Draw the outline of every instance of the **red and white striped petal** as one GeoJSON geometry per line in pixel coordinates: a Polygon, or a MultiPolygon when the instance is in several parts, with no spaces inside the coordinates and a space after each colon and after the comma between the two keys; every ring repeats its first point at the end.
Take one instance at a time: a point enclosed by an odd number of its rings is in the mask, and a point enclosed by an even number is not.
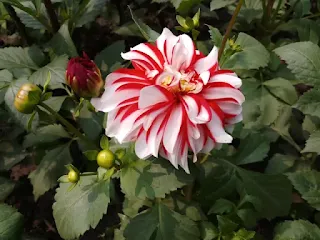
{"type": "Polygon", "coordinates": [[[191,64],[195,58],[195,51],[194,44],[192,40],[188,35],[184,34],[179,36],[179,40],[174,47],[173,52],[171,64],[175,69],[179,70],[183,70],[188,68],[191,64]]]}
{"type": "Polygon", "coordinates": [[[160,146],[163,136],[164,132],[164,128],[161,129],[161,124],[163,121],[165,117],[165,115],[161,115],[157,117],[151,126],[148,130],[148,134],[147,139],[148,145],[150,152],[153,156],[158,157],[158,154],[160,146]]]}
{"type": "Polygon", "coordinates": [[[147,108],[160,103],[167,102],[174,99],[173,98],[172,93],[169,92],[169,91],[162,87],[154,85],[150,86],[141,89],[139,96],[140,94],[138,105],[140,109],[145,108],[147,108]]]}
{"type": "Polygon", "coordinates": [[[214,138],[215,142],[220,143],[231,143],[233,139],[231,135],[227,134],[224,129],[223,123],[218,115],[212,110],[212,116],[211,121],[206,124],[207,127],[211,134],[214,138]]]}
{"type": "Polygon", "coordinates": [[[227,101],[220,101],[222,102],[217,102],[217,104],[223,112],[229,115],[237,115],[241,114],[242,110],[242,106],[235,102],[227,101]]]}
{"type": "Polygon", "coordinates": [[[202,93],[203,97],[208,100],[231,99],[230,98],[235,100],[238,104],[242,104],[243,103],[245,99],[242,93],[237,89],[230,87],[211,87],[204,89],[204,91],[202,93]]]}
{"type": "Polygon", "coordinates": [[[121,57],[126,60],[130,60],[133,62],[134,62],[144,69],[148,71],[151,71],[155,69],[160,70],[162,70],[161,69],[157,63],[148,55],[147,54],[140,51],[135,50],[131,50],[131,51],[125,53],[121,53],[121,57]]]}
{"type": "Polygon", "coordinates": [[[195,71],[199,74],[200,74],[211,69],[212,68],[216,68],[218,65],[218,48],[216,47],[214,47],[208,55],[208,56],[199,59],[195,62],[194,67],[195,71]]]}
{"type": "Polygon", "coordinates": [[[215,74],[210,78],[209,83],[220,82],[227,83],[236,88],[240,88],[242,84],[242,82],[240,78],[238,78],[236,74],[230,71],[231,72],[225,71],[220,71],[223,73],[219,73],[215,74]]]}
{"type": "Polygon", "coordinates": [[[170,153],[173,153],[173,150],[179,135],[180,130],[183,119],[182,118],[182,106],[180,105],[175,105],[177,106],[173,106],[169,117],[166,123],[163,139],[163,144],[164,148],[170,153]]]}
{"type": "Polygon", "coordinates": [[[163,70],[164,62],[165,62],[164,58],[162,54],[157,47],[153,45],[150,43],[142,43],[130,49],[132,50],[141,52],[146,54],[151,57],[161,70],[162,68],[163,70]]]}
{"type": "Polygon", "coordinates": [[[163,55],[167,63],[171,63],[172,56],[173,52],[173,49],[175,45],[179,40],[179,37],[175,36],[169,29],[165,28],[164,28],[162,33],[158,38],[156,41],[156,44],[158,48],[163,55]]]}
{"type": "Polygon", "coordinates": [[[149,149],[149,147],[146,140],[146,132],[143,131],[138,137],[135,144],[135,152],[137,156],[141,159],[144,159],[150,156],[151,155],[149,149]]]}
{"type": "Polygon", "coordinates": [[[203,100],[204,101],[199,101],[199,97],[197,97],[193,95],[186,95],[182,97],[182,98],[184,102],[186,111],[191,122],[195,123],[196,124],[201,124],[209,122],[211,118],[211,110],[209,104],[208,104],[203,100]]]}

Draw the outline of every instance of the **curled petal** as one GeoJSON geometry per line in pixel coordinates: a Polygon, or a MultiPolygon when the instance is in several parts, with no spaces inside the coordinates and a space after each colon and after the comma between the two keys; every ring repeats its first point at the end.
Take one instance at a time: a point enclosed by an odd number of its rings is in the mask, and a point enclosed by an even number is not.
{"type": "Polygon", "coordinates": [[[194,69],[195,69],[197,73],[201,74],[202,73],[218,66],[218,48],[216,47],[214,47],[209,54],[209,55],[196,61],[194,65],[194,69]]]}

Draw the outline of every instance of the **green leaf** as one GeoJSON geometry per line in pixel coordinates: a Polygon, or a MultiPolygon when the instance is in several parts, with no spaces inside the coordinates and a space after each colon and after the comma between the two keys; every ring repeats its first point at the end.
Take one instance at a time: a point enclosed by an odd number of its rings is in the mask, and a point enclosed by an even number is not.
{"type": "Polygon", "coordinates": [[[85,151],[84,154],[87,158],[87,159],[91,161],[95,161],[97,160],[97,156],[99,153],[99,151],[95,150],[87,150],[89,151],[85,151]]]}
{"type": "Polygon", "coordinates": [[[320,48],[312,42],[297,42],[280,47],[275,49],[274,52],[283,60],[287,63],[288,67],[296,76],[301,81],[306,84],[316,85],[320,83],[319,78],[320,80],[320,70],[319,72],[320,64],[320,48]]]}
{"type": "Polygon", "coordinates": [[[206,240],[212,240],[219,236],[219,232],[217,228],[211,222],[203,221],[202,223],[201,221],[200,227],[201,235],[201,239],[206,240]]]}
{"type": "Polygon", "coordinates": [[[309,222],[310,221],[302,220],[296,220],[294,221],[286,221],[277,225],[275,229],[274,240],[304,240],[302,239],[311,240],[316,240],[320,239],[320,230],[316,225],[309,222]]]}
{"type": "Polygon", "coordinates": [[[218,215],[217,217],[218,223],[218,227],[221,233],[224,234],[229,234],[235,230],[238,226],[239,225],[227,218],[228,217],[218,215]]]}
{"type": "Polygon", "coordinates": [[[292,167],[293,167],[295,160],[296,162],[296,157],[293,156],[280,154],[276,153],[268,162],[268,164],[265,170],[265,173],[270,174],[280,174],[284,173],[292,167]]]}
{"type": "Polygon", "coordinates": [[[211,0],[210,7],[210,11],[212,11],[218,9],[223,8],[236,2],[236,0],[211,0]]]}
{"type": "Polygon", "coordinates": [[[66,54],[70,57],[73,57],[78,56],[77,50],[71,37],[70,34],[68,26],[68,22],[65,22],[60,28],[59,30],[53,37],[50,41],[47,46],[53,48],[55,54],[58,56],[66,54]]]}
{"type": "Polygon", "coordinates": [[[260,212],[261,216],[269,219],[273,218],[277,216],[284,216],[288,214],[291,205],[292,197],[292,187],[289,181],[285,176],[281,175],[268,175],[250,171],[240,168],[228,161],[220,158],[218,158],[214,161],[226,167],[226,170],[235,171],[237,176],[237,181],[240,185],[251,198],[260,199],[264,201],[252,202],[256,209],[260,212]]]}
{"type": "Polygon", "coordinates": [[[256,69],[267,66],[270,58],[270,54],[262,44],[257,40],[249,35],[241,32],[238,37],[235,43],[241,47],[242,51],[234,54],[225,62],[223,64],[222,68],[235,69],[256,69]]]}
{"type": "Polygon", "coordinates": [[[109,140],[107,136],[105,135],[103,135],[100,140],[100,147],[103,149],[109,149],[109,144],[110,146],[109,141],[109,140]]]}
{"type": "Polygon", "coordinates": [[[236,213],[237,213],[237,215],[242,221],[244,226],[248,228],[253,228],[257,225],[257,221],[260,219],[260,215],[255,209],[251,208],[241,208],[243,209],[238,209],[236,213]]]}
{"type": "MultiPolygon", "coordinates": [[[[13,115],[16,121],[22,126],[27,129],[30,116],[32,115],[28,114],[25,114],[18,112],[14,106],[14,100],[17,93],[22,85],[29,82],[24,78],[22,78],[15,81],[12,81],[11,84],[7,90],[5,96],[5,102],[10,111],[13,115]]],[[[38,124],[38,115],[37,113],[32,123],[32,129],[35,129],[38,124]]]]}
{"type": "Polygon", "coordinates": [[[95,19],[98,15],[98,14],[102,12],[104,7],[106,4],[106,0],[89,0],[87,4],[82,12],[81,16],[78,18],[77,18],[75,23],[76,25],[76,27],[82,27],[82,26],[95,20],[95,19]]]}
{"type": "MultiPolygon", "coordinates": [[[[9,195],[10,195],[13,190],[15,186],[15,183],[8,179],[1,177],[0,178],[0,201],[4,201],[8,196],[9,195]]],[[[0,215],[1,217],[1,212],[0,215]]]]}
{"type": "Polygon", "coordinates": [[[263,135],[259,134],[250,134],[245,138],[241,140],[240,145],[237,150],[236,154],[232,156],[232,160],[235,164],[240,165],[257,162],[263,161],[263,160],[267,155],[269,151],[270,147],[270,142],[263,135]]]}
{"type": "Polygon", "coordinates": [[[0,239],[7,240],[13,240],[20,239],[23,231],[23,216],[15,209],[5,204],[0,204],[0,239]]]}
{"type": "Polygon", "coordinates": [[[260,210],[262,216],[269,219],[273,218],[277,216],[283,216],[287,215],[289,211],[291,206],[292,196],[292,188],[290,183],[287,178],[281,175],[268,175],[249,171],[242,169],[237,171],[240,177],[243,182],[243,186],[247,193],[262,200],[262,208],[258,210],[260,210]]]}
{"type": "Polygon", "coordinates": [[[306,115],[302,124],[302,126],[303,130],[309,133],[309,134],[317,130],[318,129],[320,129],[320,119],[317,117],[312,116],[308,115],[306,115]]]}
{"type": "Polygon", "coordinates": [[[292,19],[286,23],[282,24],[277,30],[277,31],[281,31],[298,32],[300,42],[301,41],[309,41],[315,43],[313,44],[318,44],[318,43],[320,39],[320,30],[317,23],[315,21],[308,19],[301,18],[299,19],[292,19]]]}
{"type": "Polygon", "coordinates": [[[13,79],[13,76],[11,72],[10,72],[6,69],[0,71],[0,89],[5,88],[10,85],[13,79]]]}
{"type": "Polygon", "coordinates": [[[8,170],[14,166],[16,164],[23,160],[28,154],[21,146],[11,140],[12,141],[4,141],[0,142],[0,171],[4,170],[8,170]]]}
{"type": "Polygon", "coordinates": [[[306,143],[306,145],[304,149],[302,151],[303,153],[308,152],[314,152],[320,154],[320,150],[319,146],[320,142],[320,131],[316,131],[312,133],[311,134],[306,143]]]}
{"type": "Polygon", "coordinates": [[[57,190],[55,197],[56,202],[53,205],[53,214],[58,231],[61,237],[68,240],[76,239],[86,231],[97,226],[102,217],[107,211],[108,205],[110,201],[110,195],[111,183],[109,180],[97,181],[97,176],[81,176],[80,180],[71,191],[69,189],[72,183],[60,183],[60,186],[57,190]]]}
{"type": "Polygon", "coordinates": [[[23,144],[24,148],[26,148],[31,147],[36,145],[50,143],[58,140],[62,138],[70,138],[70,136],[61,125],[56,124],[54,125],[50,125],[39,128],[35,131],[26,135],[23,144]]]}
{"type": "Polygon", "coordinates": [[[114,240],[126,240],[123,235],[124,231],[128,224],[130,220],[127,216],[122,214],[118,214],[120,219],[121,224],[120,229],[115,229],[114,232],[114,240]]]}
{"type": "Polygon", "coordinates": [[[297,93],[292,83],[289,81],[285,79],[281,78],[274,78],[276,79],[269,80],[263,83],[264,86],[275,96],[281,100],[288,104],[293,105],[298,99],[297,93]]]}
{"type": "Polygon", "coordinates": [[[33,52],[32,48],[11,47],[7,47],[7,48],[0,49],[0,69],[4,69],[5,68],[9,69],[18,68],[29,68],[35,70],[39,68],[34,61],[33,61],[30,56],[32,50],[33,52]]]}
{"type": "Polygon", "coordinates": [[[213,27],[209,25],[208,24],[209,30],[210,38],[215,46],[220,47],[221,47],[221,45],[223,37],[219,30],[218,29],[213,27]]]}
{"type": "Polygon", "coordinates": [[[55,87],[59,87],[63,83],[65,83],[65,73],[68,60],[68,57],[65,55],[57,57],[54,60],[45,66],[41,68],[35,72],[30,76],[29,81],[34,83],[38,85],[44,86],[45,83],[47,79],[49,73],[50,71],[51,77],[50,85],[55,87]]]}
{"type": "Polygon", "coordinates": [[[33,3],[30,1],[21,1],[21,3],[20,3],[23,7],[24,8],[14,7],[14,9],[16,12],[22,23],[27,27],[34,29],[40,30],[44,30],[46,29],[44,25],[37,19],[33,17],[33,16],[28,13],[32,12],[35,15],[42,18],[44,21],[48,21],[47,18],[46,8],[45,8],[44,4],[40,4],[40,8],[38,12],[37,12],[35,7],[33,3]],[[28,9],[28,12],[23,10],[28,9]]]}
{"type": "Polygon", "coordinates": [[[140,19],[136,17],[131,9],[132,8],[129,8],[131,15],[132,18],[135,23],[140,31],[142,35],[147,41],[151,42],[155,42],[156,40],[160,35],[160,34],[153,30],[147,25],[140,20],[140,19]]]}
{"type": "Polygon", "coordinates": [[[233,238],[230,240],[249,240],[254,239],[255,235],[255,232],[253,231],[247,231],[246,229],[242,228],[243,229],[239,229],[236,233],[235,231],[233,238]]]}
{"type": "MultiPolygon", "coordinates": [[[[54,110],[54,111],[59,112],[62,106],[62,105],[67,97],[68,96],[59,96],[55,97],[52,97],[47,100],[44,101],[44,103],[54,110]]],[[[40,108],[44,110],[42,107],[40,108]]],[[[45,111],[47,111],[46,109],[45,111]]]]}
{"type": "MultiPolygon", "coordinates": [[[[246,26],[250,27],[255,25],[250,23],[257,19],[261,19],[263,14],[263,9],[262,4],[260,1],[252,0],[245,0],[243,5],[238,15],[238,19],[237,21],[243,22],[249,24],[246,26]]],[[[274,6],[278,4],[274,3],[274,6]]],[[[232,10],[236,8],[234,7],[233,7],[232,10]]]]}
{"type": "Polygon", "coordinates": [[[78,119],[79,124],[83,130],[86,135],[91,139],[96,141],[102,131],[103,127],[102,122],[103,124],[103,118],[104,114],[100,112],[101,113],[92,112],[88,110],[88,107],[90,103],[84,101],[84,105],[80,111],[80,113],[78,119]]]}
{"type": "Polygon", "coordinates": [[[103,50],[96,56],[94,61],[100,69],[103,76],[104,78],[111,70],[111,66],[112,66],[117,62],[122,62],[123,60],[120,53],[125,51],[125,45],[124,41],[117,41],[109,46],[103,50]]]}
{"type": "Polygon", "coordinates": [[[290,173],[286,174],[296,190],[301,194],[302,198],[306,200],[310,205],[311,206],[318,210],[320,210],[320,172],[318,172],[314,170],[310,171],[307,171],[290,173]]]}
{"type": "Polygon", "coordinates": [[[201,2],[201,0],[170,0],[170,1],[176,9],[177,11],[183,15],[189,14],[188,13],[193,7],[201,2]]]}
{"type": "MultiPolygon", "coordinates": [[[[300,0],[300,2],[299,0],[295,6],[294,11],[295,18],[296,17],[300,18],[303,17],[305,15],[309,14],[311,9],[311,2],[308,0],[300,0]]],[[[292,7],[295,2],[294,0],[290,0],[290,2],[292,7]]]]}
{"type": "Polygon", "coordinates": [[[200,190],[199,197],[201,204],[207,207],[211,207],[214,202],[220,198],[224,198],[235,191],[237,179],[234,169],[222,167],[211,161],[207,161],[201,165],[201,172],[200,176],[204,177],[200,181],[200,190]]]}
{"type": "Polygon", "coordinates": [[[127,216],[132,218],[138,214],[140,209],[141,208],[145,205],[151,205],[151,203],[146,200],[141,199],[137,198],[133,198],[127,199],[129,198],[125,198],[123,205],[123,213],[127,216]]]}
{"type": "Polygon", "coordinates": [[[192,177],[184,172],[183,170],[178,170],[176,169],[164,159],[157,159],[151,162],[147,160],[137,160],[133,162],[127,166],[121,169],[120,178],[122,191],[129,197],[136,197],[142,199],[148,198],[152,199],[157,198],[164,198],[166,193],[167,194],[185,185],[186,185],[192,181],[192,177]]]}
{"type": "Polygon", "coordinates": [[[261,98],[261,92],[262,94],[260,83],[255,79],[244,79],[241,88],[242,93],[243,93],[246,98],[246,100],[243,104],[242,109],[243,107],[242,115],[243,113],[243,121],[245,128],[252,128],[257,125],[259,124],[259,117],[261,114],[260,106],[261,98]]]}
{"type": "Polygon", "coordinates": [[[153,235],[157,239],[169,239],[176,240],[180,239],[189,240],[195,240],[200,239],[199,236],[200,235],[199,230],[196,224],[185,216],[171,210],[161,203],[157,204],[150,209],[138,215],[130,221],[125,230],[124,235],[127,240],[149,240],[153,235]]]}
{"type": "Polygon", "coordinates": [[[289,132],[290,124],[292,116],[292,109],[290,106],[282,104],[282,106],[279,111],[280,114],[279,115],[271,127],[276,133],[277,133],[284,139],[292,145],[296,147],[297,149],[301,149],[300,148],[295,142],[292,138],[290,133],[289,132]]]}
{"type": "Polygon", "coordinates": [[[271,94],[270,93],[266,88],[262,88],[261,90],[262,92],[260,106],[261,114],[259,119],[262,124],[268,126],[272,124],[277,118],[279,115],[281,107],[281,105],[277,99],[271,94]]]}
{"type": "Polygon", "coordinates": [[[308,114],[312,116],[320,117],[320,91],[318,88],[314,88],[303,94],[299,99],[295,106],[298,109],[305,114],[308,114]]]}
{"type": "Polygon", "coordinates": [[[219,214],[230,213],[236,209],[236,207],[234,203],[226,199],[221,199],[223,198],[219,199],[218,199],[210,209],[208,212],[209,216],[211,214],[219,214]]]}
{"type": "Polygon", "coordinates": [[[41,161],[36,170],[30,173],[29,176],[31,182],[33,186],[33,193],[36,200],[48,190],[56,185],[58,178],[66,172],[65,165],[72,163],[72,158],[69,151],[70,143],[68,143],[57,147],[47,152],[41,161]]]}

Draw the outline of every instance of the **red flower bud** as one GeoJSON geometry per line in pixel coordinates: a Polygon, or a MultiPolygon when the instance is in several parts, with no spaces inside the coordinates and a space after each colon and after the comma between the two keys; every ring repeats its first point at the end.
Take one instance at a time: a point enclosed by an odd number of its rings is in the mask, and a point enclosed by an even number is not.
{"type": "Polygon", "coordinates": [[[98,97],[100,94],[104,84],[99,68],[96,65],[84,52],[82,57],[76,57],[69,60],[66,72],[66,82],[73,90],[78,96],[86,98],[94,97],[98,97]]]}

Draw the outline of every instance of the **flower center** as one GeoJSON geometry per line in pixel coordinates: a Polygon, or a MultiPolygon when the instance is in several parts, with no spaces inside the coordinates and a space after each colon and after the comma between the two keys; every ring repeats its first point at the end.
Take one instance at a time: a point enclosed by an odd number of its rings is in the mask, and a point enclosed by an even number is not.
{"type": "Polygon", "coordinates": [[[197,93],[201,91],[203,87],[203,82],[200,78],[198,74],[194,71],[186,72],[184,70],[180,71],[175,70],[172,66],[168,65],[166,65],[163,73],[158,76],[156,83],[164,87],[173,92],[190,93],[197,93]]]}

